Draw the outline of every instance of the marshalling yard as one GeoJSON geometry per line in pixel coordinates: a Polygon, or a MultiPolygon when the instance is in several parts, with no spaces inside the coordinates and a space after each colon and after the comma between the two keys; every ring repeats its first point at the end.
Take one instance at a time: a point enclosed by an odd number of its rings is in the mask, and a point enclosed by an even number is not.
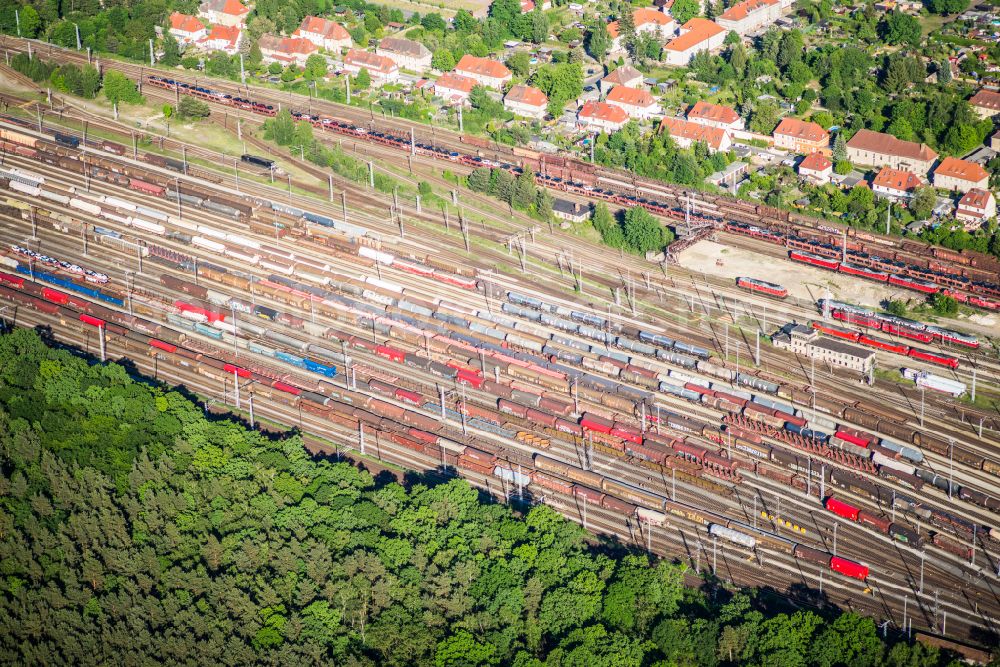
{"type": "MultiPolygon", "coordinates": [[[[526,222],[463,190],[461,216],[420,210],[287,157],[288,182],[274,181],[265,143],[247,139],[257,161],[235,161],[174,137],[142,151],[125,125],[97,118],[78,130],[72,108],[7,95],[8,113],[1,118],[0,213],[0,315],[8,325],[49,327],[53,338],[105,360],[127,359],[143,375],[189,388],[212,410],[226,409],[256,425],[296,427],[309,436],[310,448],[442,475],[458,475],[502,501],[548,504],[603,538],[690,564],[692,571],[740,585],[768,586],[806,606],[835,605],[870,615],[887,629],[952,638],[976,648],[995,645],[1000,619],[1000,427],[996,321],[1000,287],[987,259],[937,258],[934,270],[892,238],[837,238],[788,217],[694,195],[563,164],[538,167],[537,183],[618,206],[640,205],[694,229],[661,264],[618,254],[568,232],[526,222]],[[771,334],[793,321],[874,351],[876,372],[867,375],[772,347],[771,334]],[[968,304],[961,318],[932,326],[884,319],[878,308],[883,299],[922,299],[933,290],[949,292],[968,304]],[[966,387],[958,398],[900,380],[903,366],[966,387]],[[785,298],[735,284],[740,277],[759,278],[787,289],[785,298]],[[816,307],[821,297],[867,308],[816,307]],[[894,253],[892,273],[878,267],[894,253]]],[[[461,175],[478,166],[536,171],[529,157],[471,145],[464,137],[313,99],[306,116],[321,137],[434,182],[444,166],[461,175]]],[[[282,104],[301,110],[308,104],[297,96],[223,82],[177,80],[172,73],[107,61],[139,81],[146,96],[170,102],[191,93],[212,104],[214,123],[225,113],[252,127],[282,104]]],[[[45,46],[47,59],[77,61],[87,56],[45,46]]],[[[8,40],[8,50],[27,50],[27,42],[8,40]]]]}

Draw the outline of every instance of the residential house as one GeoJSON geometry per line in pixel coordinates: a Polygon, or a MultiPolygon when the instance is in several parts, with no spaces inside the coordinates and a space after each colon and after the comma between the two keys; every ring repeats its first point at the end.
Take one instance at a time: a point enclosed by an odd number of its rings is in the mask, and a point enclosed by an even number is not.
{"type": "Polygon", "coordinates": [[[179,43],[184,44],[190,44],[198,41],[204,38],[207,34],[207,30],[203,24],[194,16],[175,12],[170,15],[170,24],[169,33],[174,36],[179,43]]]}
{"type": "Polygon", "coordinates": [[[315,16],[306,16],[292,36],[306,39],[313,43],[317,48],[339,53],[342,49],[349,49],[352,45],[352,38],[346,29],[339,23],[315,16]]]}
{"type": "Polygon", "coordinates": [[[472,79],[484,86],[498,90],[502,89],[505,84],[511,80],[513,73],[501,62],[487,58],[477,57],[467,53],[461,58],[454,71],[458,74],[472,79]]]}
{"type": "Polygon", "coordinates": [[[671,65],[678,66],[687,66],[695,54],[704,51],[712,51],[721,47],[725,41],[726,30],[713,21],[703,18],[697,17],[691,19],[681,27],[679,36],[665,44],[666,62],[671,65]]]}
{"type": "Polygon", "coordinates": [[[617,106],[623,109],[629,117],[643,120],[662,113],[656,101],[649,92],[643,89],[620,86],[615,86],[607,96],[605,101],[609,104],[617,106]]]}
{"type": "Polygon", "coordinates": [[[687,120],[694,123],[730,131],[745,129],[745,123],[735,110],[727,106],[711,104],[703,101],[699,101],[687,112],[687,120]]]}
{"type": "Polygon", "coordinates": [[[668,117],[661,120],[660,131],[667,130],[676,144],[682,148],[686,148],[697,142],[705,142],[710,152],[728,151],[732,145],[732,140],[729,132],[717,127],[708,126],[674,117],[668,117]]]}
{"type": "Polygon", "coordinates": [[[784,117],[773,132],[774,143],[776,147],[804,154],[819,152],[824,153],[829,152],[829,143],[830,137],[829,133],[816,123],[803,121],[792,117],[784,117]]]}
{"type": "Polygon", "coordinates": [[[817,152],[808,154],[799,164],[798,169],[799,176],[811,182],[816,185],[824,185],[830,183],[833,171],[833,165],[830,159],[822,153],[817,152]]]}
{"type": "Polygon", "coordinates": [[[974,110],[983,118],[990,118],[1000,113],[1000,92],[983,88],[978,91],[969,101],[974,110]]]}
{"type": "Polygon", "coordinates": [[[734,31],[742,36],[758,30],[763,27],[776,22],[781,16],[781,6],[778,0],[744,0],[731,6],[716,18],[716,22],[727,31],[734,31]]]}
{"type": "Polygon", "coordinates": [[[471,92],[477,83],[474,79],[451,72],[448,72],[439,77],[435,83],[435,95],[439,96],[449,101],[459,103],[465,103],[468,99],[471,92]]]}
{"type": "Polygon", "coordinates": [[[941,189],[957,191],[965,193],[974,188],[985,190],[989,188],[989,175],[981,165],[975,163],[949,156],[943,159],[934,170],[933,177],[934,186],[941,189]]]}
{"type": "Polygon", "coordinates": [[[238,52],[243,40],[243,30],[237,26],[213,25],[211,30],[205,38],[198,43],[206,50],[222,51],[230,55],[234,55],[238,52]]]}
{"type": "MultiPolygon", "coordinates": [[[[535,10],[536,4],[533,0],[521,0],[520,4],[522,13],[529,13],[535,10]]],[[[541,4],[541,10],[544,11],[550,10],[552,6],[550,0],[544,0],[541,4]]]]}
{"type": "Polygon", "coordinates": [[[966,192],[960,200],[955,215],[957,219],[963,222],[967,231],[973,231],[981,227],[984,222],[996,216],[997,210],[995,198],[990,191],[977,188],[973,188],[966,192]]]}
{"type": "Polygon", "coordinates": [[[299,66],[304,66],[308,56],[317,51],[316,45],[307,39],[298,37],[282,37],[270,34],[263,34],[257,42],[265,62],[277,62],[283,64],[295,64],[299,66]]]}
{"type": "Polygon", "coordinates": [[[622,85],[635,88],[642,87],[644,78],[640,72],[630,65],[623,65],[610,73],[599,82],[599,87],[602,93],[606,94],[615,86],[622,85]]]}
{"type": "Polygon", "coordinates": [[[585,129],[601,132],[613,132],[623,127],[629,119],[625,111],[620,107],[601,102],[587,102],[580,108],[577,117],[578,124],[585,129]]]}
{"type": "Polygon", "coordinates": [[[540,89],[526,85],[514,85],[507,93],[504,99],[504,107],[516,115],[539,120],[545,117],[548,101],[547,97],[540,89]]]}
{"type": "Polygon", "coordinates": [[[251,9],[242,4],[239,0],[206,0],[200,5],[198,15],[206,20],[210,24],[214,25],[219,24],[234,27],[244,27],[251,9]]]}
{"type": "Polygon", "coordinates": [[[907,200],[913,197],[915,190],[921,185],[921,181],[914,172],[887,167],[883,167],[874,178],[872,184],[872,190],[876,196],[901,200],[907,200]]]}
{"type": "Polygon", "coordinates": [[[399,68],[417,72],[423,72],[431,67],[432,54],[423,44],[409,39],[388,37],[381,40],[376,50],[376,54],[392,59],[399,68]]]}
{"type": "Polygon", "coordinates": [[[580,223],[585,221],[591,216],[591,206],[588,204],[583,204],[562,199],[557,198],[553,201],[552,210],[555,218],[574,223],[580,223]]]}
{"type": "Polygon", "coordinates": [[[390,58],[359,49],[350,49],[344,59],[344,69],[348,72],[355,75],[363,69],[367,70],[373,84],[379,86],[394,82],[399,79],[399,69],[396,63],[390,58]]]}
{"type": "Polygon", "coordinates": [[[912,171],[918,174],[927,174],[938,157],[936,152],[924,144],[900,140],[891,135],[863,129],[857,132],[846,144],[849,161],[855,164],[877,166],[887,166],[892,168],[912,171]]]}
{"type": "MultiPolygon", "coordinates": [[[[666,40],[674,36],[677,32],[677,24],[673,17],[664,12],[648,8],[641,8],[633,10],[633,17],[636,34],[650,33],[660,40],[666,40]]],[[[612,38],[611,53],[623,53],[625,48],[620,31],[620,21],[613,21],[607,25],[608,35],[612,38]]]]}
{"type": "Polygon", "coordinates": [[[1000,130],[990,136],[989,141],[989,147],[995,151],[1000,152],[1000,130]]]}

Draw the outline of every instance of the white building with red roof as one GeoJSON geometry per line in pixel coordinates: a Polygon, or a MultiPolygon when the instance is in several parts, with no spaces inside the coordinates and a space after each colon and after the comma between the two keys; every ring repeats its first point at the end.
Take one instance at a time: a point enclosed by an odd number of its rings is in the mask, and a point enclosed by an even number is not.
{"type": "Polygon", "coordinates": [[[830,183],[833,171],[833,165],[831,160],[824,154],[817,152],[808,155],[798,164],[798,172],[800,177],[817,185],[824,185],[830,183]]]}
{"type": "Polygon", "coordinates": [[[732,147],[732,140],[729,132],[717,127],[712,127],[692,122],[684,119],[673,117],[667,117],[660,122],[660,131],[668,131],[674,142],[681,148],[687,148],[698,142],[702,142],[706,144],[710,152],[727,151],[732,147]]]}
{"type": "MultiPolygon", "coordinates": [[[[669,39],[677,34],[678,26],[674,18],[667,13],[648,8],[639,8],[632,11],[636,34],[650,33],[661,40],[669,39]]],[[[611,53],[619,53],[624,52],[625,48],[620,31],[620,21],[613,21],[607,25],[608,34],[612,39],[611,53]]]]}
{"type": "Polygon", "coordinates": [[[609,104],[617,106],[623,109],[629,117],[642,120],[662,114],[662,110],[650,93],[643,89],[624,86],[615,86],[606,97],[605,101],[609,104]]]}
{"type": "Polygon", "coordinates": [[[664,48],[667,63],[676,66],[687,66],[696,54],[703,51],[710,52],[722,47],[727,31],[713,21],[704,18],[696,17],[686,22],[680,29],[679,36],[667,43],[664,48]]]}
{"type": "Polygon", "coordinates": [[[218,51],[222,51],[230,55],[234,55],[238,52],[243,40],[243,30],[237,26],[213,25],[211,29],[206,37],[199,42],[199,45],[206,50],[218,51]]]}
{"type": "Polygon", "coordinates": [[[620,107],[603,102],[595,102],[591,101],[584,104],[580,109],[577,116],[578,125],[587,130],[610,133],[620,129],[628,122],[629,118],[625,111],[620,107]]]}
{"type": "Polygon", "coordinates": [[[247,20],[250,9],[237,0],[206,0],[200,5],[198,15],[213,25],[218,24],[232,26],[244,27],[247,20]]]}
{"type": "Polygon", "coordinates": [[[730,131],[745,130],[745,122],[734,109],[727,106],[711,104],[703,101],[699,101],[687,112],[687,120],[695,123],[730,131]]]}
{"type": "Polygon", "coordinates": [[[169,33],[175,37],[179,43],[186,44],[190,44],[198,41],[204,38],[207,34],[207,29],[197,17],[190,15],[175,12],[170,15],[170,24],[169,33]]]}
{"type": "Polygon", "coordinates": [[[955,214],[955,218],[963,222],[967,231],[973,231],[980,228],[985,222],[997,215],[996,201],[992,193],[987,190],[974,188],[966,192],[960,200],[955,214]]]}
{"type": "Polygon", "coordinates": [[[319,50],[313,42],[301,37],[283,37],[264,33],[257,42],[265,62],[277,62],[284,65],[293,64],[303,67],[308,57],[319,50]]]}
{"type": "Polygon", "coordinates": [[[872,184],[872,190],[876,196],[894,199],[907,200],[913,197],[916,189],[922,185],[920,178],[911,171],[895,169],[890,167],[883,167],[874,178],[872,184]]]}
{"type": "Polygon", "coordinates": [[[306,16],[292,36],[306,39],[313,43],[319,49],[325,49],[329,51],[338,51],[351,48],[352,44],[351,36],[345,28],[337,22],[314,16],[306,16]]]}
{"type": "Polygon", "coordinates": [[[933,183],[936,188],[961,192],[967,192],[974,188],[985,190],[989,189],[989,175],[983,167],[976,163],[953,157],[945,157],[933,171],[933,183]]]}
{"type": "Polygon", "coordinates": [[[390,58],[359,49],[350,49],[344,59],[344,69],[355,76],[363,69],[367,70],[374,85],[379,86],[397,81],[399,77],[399,69],[396,63],[390,58]]]}
{"type": "Polygon", "coordinates": [[[539,88],[520,84],[511,87],[504,98],[504,107],[516,115],[539,120],[545,117],[548,101],[547,97],[539,88]]]}
{"type": "Polygon", "coordinates": [[[505,84],[511,80],[513,73],[501,62],[488,58],[477,57],[467,53],[460,60],[453,71],[462,76],[470,78],[480,84],[500,91],[505,84]]]}
{"type": "Polygon", "coordinates": [[[815,152],[829,152],[829,145],[830,137],[829,133],[816,123],[804,121],[791,117],[784,117],[773,132],[774,144],[777,148],[780,148],[798,153],[807,154],[815,152]]]}
{"type": "Polygon", "coordinates": [[[464,103],[467,101],[472,90],[477,84],[477,80],[452,72],[448,72],[439,77],[434,84],[435,90],[435,95],[444,98],[447,102],[464,103]]]}
{"type": "Polygon", "coordinates": [[[741,35],[745,35],[777,21],[781,16],[781,6],[778,0],[744,0],[731,6],[716,18],[716,22],[727,31],[733,31],[741,35]]]}

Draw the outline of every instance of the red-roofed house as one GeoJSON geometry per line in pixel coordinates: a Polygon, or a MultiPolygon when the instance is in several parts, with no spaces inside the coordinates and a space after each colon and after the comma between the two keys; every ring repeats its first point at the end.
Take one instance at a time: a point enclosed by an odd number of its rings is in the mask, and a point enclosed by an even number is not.
{"type": "Polygon", "coordinates": [[[661,114],[661,109],[650,93],[643,89],[632,88],[625,86],[615,86],[607,96],[605,101],[609,104],[617,106],[623,109],[630,118],[645,119],[661,114]]]}
{"type": "Polygon", "coordinates": [[[578,124],[584,128],[597,131],[612,132],[622,128],[629,120],[628,116],[622,108],[602,102],[587,102],[580,109],[577,116],[578,124]]]}
{"type": "Polygon", "coordinates": [[[984,222],[996,216],[997,210],[995,198],[991,192],[977,188],[972,188],[960,200],[955,214],[956,218],[964,223],[966,231],[973,231],[981,227],[984,222]]]}
{"type": "Polygon", "coordinates": [[[937,153],[924,144],[900,140],[891,135],[863,129],[857,132],[847,143],[848,159],[855,164],[877,166],[887,166],[897,169],[907,169],[919,174],[927,174],[937,158],[937,153]]]}
{"type": "Polygon", "coordinates": [[[344,59],[344,69],[352,74],[357,74],[362,69],[366,69],[370,75],[372,83],[379,86],[396,81],[399,76],[399,70],[397,64],[390,58],[358,49],[350,49],[344,59]]]}
{"type": "Polygon", "coordinates": [[[728,151],[732,145],[732,141],[728,132],[719,128],[704,125],[673,117],[668,117],[663,119],[660,125],[660,130],[669,132],[671,137],[679,147],[686,148],[697,142],[704,142],[708,147],[710,152],[723,151],[728,151]]]}
{"type": "Polygon", "coordinates": [[[697,17],[691,19],[681,27],[679,36],[667,43],[664,48],[668,65],[685,66],[689,64],[694,55],[702,51],[711,51],[719,48],[723,45],[727,31],[714,22],[704,18],[697,17]]]}
{"type": "Polygon", "coordinates": [[[477,83],[474,79],[451,72],[448,72],[439,77],[435,83],[435,95],[439,96],[449,101],[463,103],[467,101],[472,90],[477,83]]]}
{"type": "Polygon", "coordinates": [[[963,193],[975,188],[987,190],[989,186],[989,174],[978,164],[952,157],[945,157],[934,170],[933,177],[934,186],[942,189],[958,191],[963,193]]]}
{"type": "Polygon", "coordinates": [[[351,48],[352,40],[347,30],[337,22],[314,16],[306,16],[292,36],[306,39],[313,43],[317,48],[332,51],[338,51],[351,48]]]}
{"type": "Polygon", "coordinates": [[[257,42],[265,62],[278,62],[285,65],[293,63],[303,67],[309,55],[317,51],[316,45],[307,39],[298,37],[282,37],[269,34],[263,34],[257,42]]]}
{"type": "Polygon", "coordinates": [[[726,9],[716,20],[719,25],[728,31],[734,31],[741,35],[745,35],[767,25],[774,23],[781,17],[781,6],[778,0],[743,0],[726,9]]]}
{"type": "MultiPolygon", "coordinates": [[[[677,33],[678,25],[671,15],[649,8],[640,8],[633,11],[634,26],[637,34],[651,33],[661,40],[669,39],[677,33]]],[[[613,21],[607,25],[608,32],[612,39],[611,53],[619,53],[625,50],[620,34],[619,21],[613,21]]]]}
{"type": "Polygon", "coordinates": [[[173,12],[170,17],[170,24],[169,33],[175,37],[179,43],[186,44],[193,43],[204,38],[208,32],[205,27],[195,16],[173,12]]]}
{"type": "Polygon", "coordinates": [[[722,105],[716,105],[699,101],[687,112],[687,121],[731,131],[745,129],[744,121],[733,108],[722,105]]]}
{"type": "Polygon", "coordinates": [[[229,26],[237,26],[242,28],[247,20],[250,9],[242,4],[239,0],[206,0],[199,6],[199,15],[213,25],[218,24],[229,26]]]}
{"type": "Polygon", "coordinates": [[[209,50],[222,51],[230,55],[237,54],[243,39],[243,31],[237,26],[214,25],[208,35],[198,43],[205,49],[209,50]]]}
{"type": "Polygon", "coordinates": [[[821,153],[816,152],[808,155],[798,164],[798,172],[801,177],[817,185],[824,185],[831,181],[833,166],[831,160],[821,153]]]}
{"type": "Polygon", "coordinates": [[[916,189],[921,186],[921,180],[913,173],[909,171],[883,167],[872,181],[872,188],[875,195],[881,197],[906,200],[911,199],[916,189]]]}
{"type": "Polygon", "coordinates": [[[458,74],[472,79],[480,84],[500,91],[505,84],[511,80],[513,73],[501,62],[487,58],[477,57],[467,53],[461,58],[454,71],[458,74]]]}
{"type": "Polygon", "coordinates": [[[610,73],[599,82],[599,87],[602,93],[607,94],[614,86],[621,85],[637,88],[643,86],[644,77],[640,72],[630,65],[623,65],[610,73]]]}
{"type": "Polygon", "coordinates": [[[792,117],[784,117],[773,132],[774,143],[776,147],[804,154],[829,151],[829,133],[816,123],[803,121],[792,117]]]}
{"type": "Polygon", "coordinates": [[[1000,92],[986,89],[981,89],[969,100],[970,104],[977,113],[983,118],[990,118],[1000,113],[1000,92]]]}
{"type": "Polygon", "coordinates": [[[541,120],[545,117],[548,101],[547,96],[539,89],[531,86],[523,85],[514,85],[507,93],[504,99],[504,105],[506,109],[519,116],[541,120]]]}

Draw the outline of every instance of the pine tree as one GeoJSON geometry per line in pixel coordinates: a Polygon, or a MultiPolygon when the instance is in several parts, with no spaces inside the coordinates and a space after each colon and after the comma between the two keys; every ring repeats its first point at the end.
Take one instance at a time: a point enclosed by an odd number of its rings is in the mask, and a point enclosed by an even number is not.
{"type": "Polygon", "coordinates": [[[835,138],[833,148],[832,154],[834,162],[843,162],[848,159],[845,138],[844,140],[843,132],[838,132],[835,138]]]}

